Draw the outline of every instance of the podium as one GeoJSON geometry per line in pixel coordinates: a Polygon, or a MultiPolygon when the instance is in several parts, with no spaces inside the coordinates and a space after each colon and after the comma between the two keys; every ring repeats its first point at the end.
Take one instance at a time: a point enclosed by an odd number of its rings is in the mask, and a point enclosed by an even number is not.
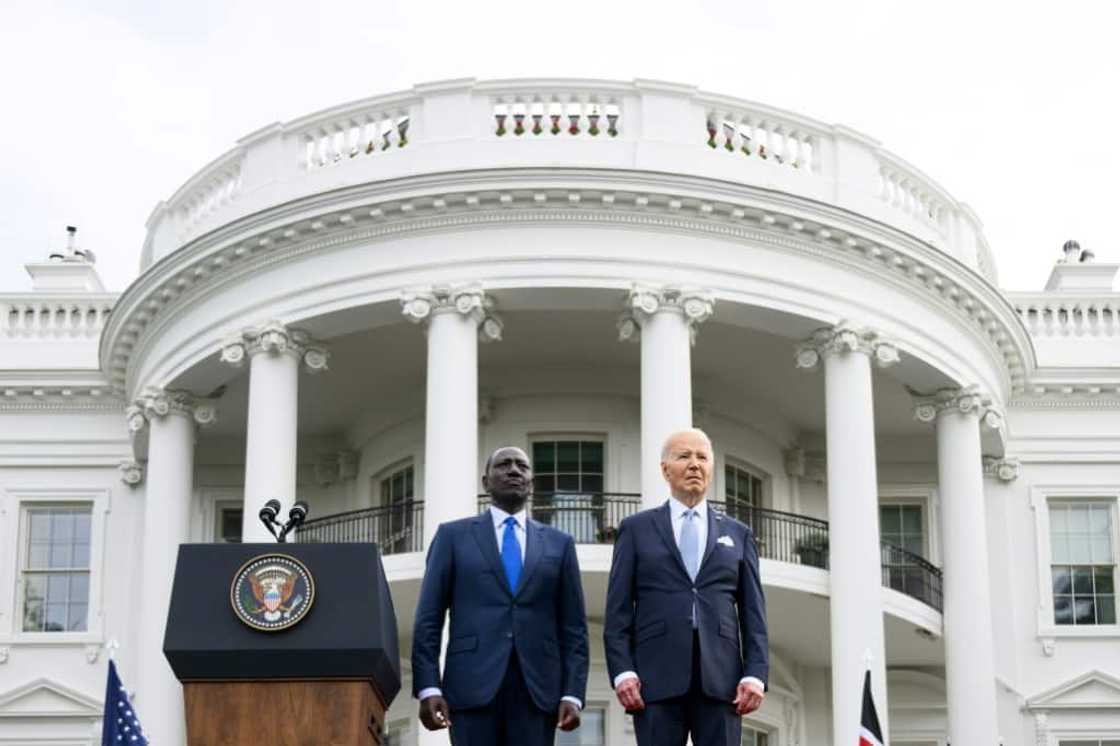
{"type": "Polygon", "coordinates": [[[280,746],[379,746],[385,712],[401,687],[396,621],[392,601],[376,544],[183,544],[179,550],[163,648],[165,656],[184,689],[188,746],[218,746],[259,743],[280,746]],[[285,587],[267,574],[283,578],[283,565],[305,568],[314,586],[311,594],[305,581],[299,595],[280,603],[285,587]],[[265,609],[263,598],[270,603],[269,620],[249,618],[267,628],[255,629],[238,615],[238,599],[249,599],[247,606],[265,609]],[[285,557],[296,561],[252,562],[265,555],[285,557]],[[286,628],[292,620],[283,613],[303,616],[286,628]]]}

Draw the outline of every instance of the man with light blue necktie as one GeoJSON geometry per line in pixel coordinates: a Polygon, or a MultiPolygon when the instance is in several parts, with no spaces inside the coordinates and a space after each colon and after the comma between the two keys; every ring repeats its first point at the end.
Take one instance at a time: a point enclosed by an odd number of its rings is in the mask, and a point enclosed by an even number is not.
{"type": "Polygon", "coordinates": [[[454,746],[546,746],[554,743],[556,728],[571,730],[579,726],[588,672],[588,639],[581,579],[572,536],[528,518],[525,504],[532,489],[533,473],[527,455],[517,447],[498,448],[487,461],[481,484],[493,499],[490,508],[478,516],[441,524],[430,545],[414,622],[412,654],[413,693],[420,701],[419,718],[429,731],[450,727],[454,746]],[[450,625],[445,667],[441,677],[439,663],[442,630],[449,611],[450,625]]]}
{"type": "Polygon", "coordinates": [[[757,709],[764,699],[768,674],[768,641],[764,598],[760,579],[757,550],[751,530],[743,523],[710,509],[704,498],[713,474],[712,446],[704,431],[693,429],[671,434],[661,452],[661,467],[672,497],[660,507],[642,511],[622,521],[615,545],[605,608],[604,639],[608,673],[621,705],[633,714],[638,746],[684,746],[690,735],[693,746],[738,746],[741,741],[740,717],[757,709]]]}

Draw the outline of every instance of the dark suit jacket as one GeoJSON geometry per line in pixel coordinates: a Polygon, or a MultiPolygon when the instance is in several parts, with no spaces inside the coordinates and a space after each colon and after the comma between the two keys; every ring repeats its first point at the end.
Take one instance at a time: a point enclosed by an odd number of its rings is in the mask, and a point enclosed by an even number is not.
{"type": "Polygon", "coordinates": [[[441,524],[431,544],[415,616],[412,653],[413,695],[428,687],[440,687],[451,709],[463,709],[487,705],[494,699],[506,672],[510,655],[516,651],[529,693],[536,705],[547,712],[556,712],[562,696],[573,696],[584,702],[589,661],[586,619],[580,574],[573,537],[531,519],[527,521],[525,559],[517,593],[511,593],[500,558],[491,512],[487,511],[479,516],[441,524]],[[446,611],[450,610],[450,635],[443,677],[439,671],[441,636],[446,611]]]}
{"type": "Polygon", "coordinates": [[[610,679],[625,671],[635,671],[641,679],[641,695],[647,703],[683,695],[690,687],[693,642],[692,609],[695,598],[700,646],[702,689],[708,697],[733,702],[739,680],[746,676],[757,677],[765,686],[768,680],[768,644],[764,598],[760,580],[757,551],[752,532],[746,525],[708,507],[708,530],[706,546],[695,584],[690,580],[674,538],[668,503],[630,516],[621,523],[615,546],[609,581],[604,624],[605,651],[610,679]]]}

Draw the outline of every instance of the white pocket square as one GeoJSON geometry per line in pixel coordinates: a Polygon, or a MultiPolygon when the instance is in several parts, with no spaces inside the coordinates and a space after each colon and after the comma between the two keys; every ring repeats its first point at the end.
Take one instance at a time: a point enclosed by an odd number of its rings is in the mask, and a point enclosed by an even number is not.
{"type": "Polygon", "coordinates": [[[734,543],[731,537],[727,536],[721,536],[717,539],[717,543],[730,547],[734,547],[734,543]]]}

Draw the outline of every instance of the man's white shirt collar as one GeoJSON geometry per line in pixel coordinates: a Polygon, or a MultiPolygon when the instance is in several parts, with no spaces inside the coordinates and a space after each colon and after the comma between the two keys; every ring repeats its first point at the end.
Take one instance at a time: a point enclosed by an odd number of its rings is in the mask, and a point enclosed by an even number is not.
{"type": "MultiPolygon", "coordinates": [[[[674,523],[678,522],[689,508],[682,502],[673,496],[670,496],[669,503],[671,514],[671,518],[674,523]]],[[[705,497],[696,506],[692,508],[696,513],[698,518],[702,521],[706,522],[707,518],[707,501],[705,497]]]]}
{"type": "MultiPolygon", "coordinates": [[[[490,505],[489,508],[491,512],[492,518],[496,529],[504,528],[504,521],[512,515],[494,505],[490,505]]],[[[526,530],[526,522],[527,510],[524,508],[513,515],[518,528],[526,530]]]]}

